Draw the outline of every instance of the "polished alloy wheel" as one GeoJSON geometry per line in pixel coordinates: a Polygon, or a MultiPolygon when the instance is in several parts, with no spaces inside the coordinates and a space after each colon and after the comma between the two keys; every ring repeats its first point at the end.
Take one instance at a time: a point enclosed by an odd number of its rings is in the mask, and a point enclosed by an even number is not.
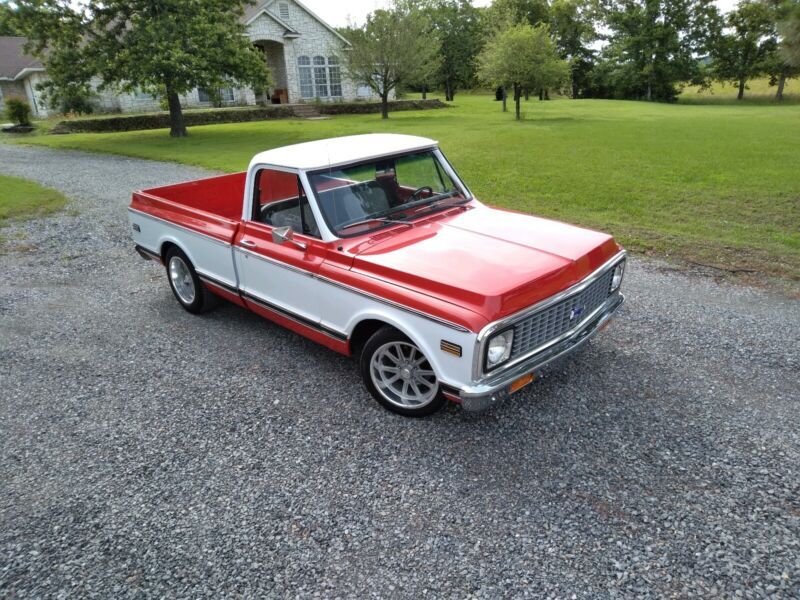
{"type": "Polygon", "coordinates": [[[194,283],[191,272],[189,268],[180,256],[175,255],[171,258],[169,264],[169,273],[171,282],[176,293],[179,298],[184,304],[189,305],[194,302],[196,292],[194,283]]]}
{"type": "Polygon", "coordinates": [[[381,395],[392,404],[404,408],[420,408],[430,403],[437,397],[438,385],[435,374],[427,359],[416,346],[408,342],[394,341],[380,346],[373,354],[370,364],[370,374],[373,383],[381,395]]]}

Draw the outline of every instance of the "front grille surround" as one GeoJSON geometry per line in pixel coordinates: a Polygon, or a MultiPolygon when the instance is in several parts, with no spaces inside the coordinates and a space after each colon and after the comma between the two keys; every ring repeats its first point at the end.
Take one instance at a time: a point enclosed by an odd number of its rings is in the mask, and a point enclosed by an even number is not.
{"type": "Polygon", "coordinates": [[[535,356],[574,331],[579,331],[610,299],[619,295],[619,287],[611,291],[611,283],[615,268],[626,260],[627,252],[622,250],[584,279],[566,290],[542,301],[513,315],[489,324],[478,333],[473,360],[473,381],[480,381],[498,375],[514,365],[535,356]],[[514,338],[511,355],[507,361],[491,369],[486,368],[485,358],[488,341],[506,329],[514,329],[514,338]],[[536,322],[544,328],[542,335],[536,335],[536,322]],[[571,313],[575,308],[583,308],[580,314],[571,313]],[[569,326],[564,330],[564,315],[569,326]],[[567,318],[573,314],[573,319],[567,318]]]}
{"type": "Polygon", "coordinates": [[[557,303],[531,315],[513,325],[514,335],[510,360],[517,358],[537,349],[558,338],[568,331],[578,326],[609,298],[612,293],[611,284],[614,269],[610,269],[586,288],[580,292],[566,298],[557,303]]]}

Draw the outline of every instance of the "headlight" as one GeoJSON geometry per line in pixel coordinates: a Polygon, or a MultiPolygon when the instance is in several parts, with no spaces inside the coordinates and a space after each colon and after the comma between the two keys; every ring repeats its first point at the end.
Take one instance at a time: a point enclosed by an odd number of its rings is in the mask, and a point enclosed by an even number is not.
{"type": "Polygon", "coordinates": [[[513,342],[513,330],[508,330],[496,335],[490,339],[487,347],[486,362],[487,369],[491,369],[508,360],[510,356],[513,342]]]}
{"type": "Polygon", "coordinates": [[[624,261],[617,265],[614,271],[611,284],[611,291],[616,291],[620,286],[623,278],[625,267],[625,263],[624,261]]]}

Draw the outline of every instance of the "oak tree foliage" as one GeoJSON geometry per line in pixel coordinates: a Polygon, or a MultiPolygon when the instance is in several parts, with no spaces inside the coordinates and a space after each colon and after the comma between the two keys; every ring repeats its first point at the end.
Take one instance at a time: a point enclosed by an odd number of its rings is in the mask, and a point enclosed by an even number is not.
{"type": "Polygon", "coordinates": [[[51,88],[61,94],[69,94],[69,89],[88,85],[87,77],[99,77],[99,89],[109,88],[128,92],[141,91],[161,97],[169,106],[172,136],[185,136],[187,132],[183,120],[180,96],[198,87],[213,89],[236,83],[262,89],[269,85],[269,73],[262,53],[250,43],[241,20],[246,0],[88,0],[78,3],[62,0],[17,0],[19,11],[18,23],[23,24],[33,51],[42,57],[51,79],[51,88]]]}
{"type": "Polygon", "coordinates": [[[543,23],[535,26],[525,23],[516,25],[498,33],[488,41],[483,51],[478,58],[478,71],[480,79],[491,86],[500,86],[513,90],[517,120],[521,119],[521,98],[525,90],[537,90],[557,87],[567,82],[569,78],[569,63],[560,58],[556,47],[550,36],[549,27],[543,23]]]}

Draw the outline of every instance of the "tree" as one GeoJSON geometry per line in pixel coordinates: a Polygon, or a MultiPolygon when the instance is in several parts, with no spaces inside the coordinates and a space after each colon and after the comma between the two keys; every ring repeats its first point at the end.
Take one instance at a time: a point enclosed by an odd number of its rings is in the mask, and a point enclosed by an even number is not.
{"type": "Polygon", "coordinates": [[[528,24],[519,24],[497,34],[488,43],[478,58],[478,70],[480,78],[488,84],[513,88],[517,120],[521,119],[521,97],[525,89],[545,89],[563,84],[569,77],[569,64],[560,58],[549,34],[549,28],[543,24],[533,27],[528,24]]]}
{"type": "Polygon", "coordinates": [[[15,20],[15,10],[7,4],[0,4],[0,36],[19,36],[23,34],[16,26],[14,22],[15,20]]]}
{"type": "Polygon", "coordinates": [[[419,12],[404,10],[400,6],[389,10],[377,10],[368,16],[363,28],[351,30],[350,37],[351,46],[341,57],[349,76],[355,81],[365,83],[380,97],[382,106],[382,119],[388,119],[388,101],[392,91],[402,84],[410,84],[421,79],[421,74],[435,70],[439,64],[440,41],[431,33],[430,24],[419,12]]]}
{"type": "Polygon", "coordinates": [[[611,88],[615,97],[635,99],[673,101],[679,92],[678,87],[682,82],[697,82],[701,73],[697,57],[706,55],[716,39],[721,25],[719,12],[712,0],[600,0],[606,28],[610,31],[608,45],[604,48],[602,58],[607,64],[601,70],[611,79],[601,87],[611,88]]]}
{"type": "Polygon", "coordinates": [[[768,58],[776,49],[774,22],[768,5],[762,2],[745,0],[727,15],[726,22],[729,32],[723,34],[718,40],[714,54],[714,71],[720,80],[731,81],[738,86],[737,100],[743,99],[747,81],[766,72],[768,58]]]}
{"type": "Polygon", "coordinates": [[[416,83],[422,87],[424,94],[426,86],[439,85],[444,89],[446,101],[453,101],[457,89],[472,85],[475,78],[475,59],[481,48],[483,41],[482,30],[478,11],[469,0],[406,0],[402,3],[411,11],[419,11],[430,24],[433,32],[441,43],[441,60],[437,68],[431,75],[430,79],[424,79],[416,83]]]}
{"type": "Polygon", "coordinates": [[[214,89],[236,82],[259,89],[269,84],[269,73],[262,55],[246,38],[241,20],[245,0],[87,0],[81,3],[72,3],[67,0],[16,0],[19,7],[18,23],[23,23],[33,49],[42,59],[51,78],[51,88],[63,90],[69,86],[81,86],[87,73],[100,77],[99,89],[112,88],[127,92],[140,90],[165,98],[169,107],[172,136],[187,136],[179,97],[198,87],[214,89]]]}
{"type": "Polygon", "coordinates": [[[589,85],[589,73],[593,66],[595,53],[590,46],[598,37],[588,4],[585,0],[554,0],[550,7],[550,16],[551,28],[560,56],[570,63],[572,90],[572,97],[577,98],[581,90],[585,90],[589,85]]]}
{"type": "Polygon", "coordinates": [[[788,0],[783,3],[784,7],[779,20],[777,28],[781,39],[780,51],[782,56],[787,64],[793,67],[800,67],[800,2],[797,0],[788,0]]]}
{"type": "Polygon", "coordinates": [[[775,100],[782,101],[786,80],[800,76],[800,0],[764,0],[770,9],[775,25],[775,31],[777,38],[775,49],[767,57],[765,61],[765,72],[770,76],[770,85],[776,86],[775,100]],[[792,22],[793,18],[795,30],[792,30],[792,22]]]}
{"type": "Polygon", "coordinates": [[[526,23],[532,26],[550,22],[550,8],[547,0],[494,0],[487,10],[485,17],[486,26],[490,35],[494,35],[516,25],[526,23]]]}

